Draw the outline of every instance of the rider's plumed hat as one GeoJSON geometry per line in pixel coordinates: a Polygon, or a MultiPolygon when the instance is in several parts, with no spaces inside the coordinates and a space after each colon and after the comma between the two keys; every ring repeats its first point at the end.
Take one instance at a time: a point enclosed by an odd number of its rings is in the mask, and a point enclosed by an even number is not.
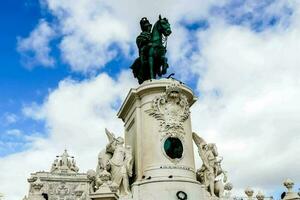
{"type": "Polygon", "coordinates": [[[142,30],[143,28],[148,26],[152,26],[152,25],[146,17],[143,17],[140,21],[140,25],[142,30]]]}

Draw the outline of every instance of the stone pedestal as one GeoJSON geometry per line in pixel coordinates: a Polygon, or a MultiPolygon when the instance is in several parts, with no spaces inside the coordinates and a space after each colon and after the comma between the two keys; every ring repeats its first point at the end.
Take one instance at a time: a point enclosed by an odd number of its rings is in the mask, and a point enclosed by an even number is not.
{"type": "Polygon", "coordinates": [[[115,200],[119,199],[119,195],[118,197],[117,192],[118,186],[113,186],[112,184],[108,184],[107,180],[104,179],[105,176],[107,172],[105,173],[104,171],[104,177],[102,173],[102,178],[100,174],[100,176],[102,181],[105,181],[98,189],[95,193],[90,194],[90,199],[95,200],[115,200]]]}
{"type": "Polygon", "coordinates": [[[134,175],[132,187],[133,199],[143,199],[147,200],[158,199],[177,199],[176,195],[178,191],[187,194],[188,199],[203,199],[206,194],[205,190],[196,180],[193,145],[192,132],[189,107],[197,100],[192,91],[192,90],[185,85],[173,79],[159,79],[145,82],[135,89],[131,89],[124,102],[118,114],[125,124],[125,143],[132,147],[134,159],[134,175]]]}
{"type": "Polygon", "coordinates": [[[118,199],[118,195],[114,193],[108,192],[106,193],[98,193],[90,194],[90,199],[95,200],[116,200],[118,199]]]}

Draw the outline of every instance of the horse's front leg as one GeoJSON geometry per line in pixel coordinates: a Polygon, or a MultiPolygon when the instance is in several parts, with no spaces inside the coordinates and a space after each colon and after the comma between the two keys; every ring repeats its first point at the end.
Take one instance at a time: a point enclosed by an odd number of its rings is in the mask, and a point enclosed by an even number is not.
{"type": "Polygon", "coordinates": [[[154,79],[155,78],[154,75],[154,48],[150,48],[149,51],[149,56],[148,60],[149,64],[150,75],[150,79],[154,79]]]}
{"type": "Polygon", "coordinates": [[[167,69],[169,66],[168,65],[168,61],[167,57],[163,56],[163,63],[162,72],[160,73],[165,74],[166,74],[167,70],[167,69]]]}

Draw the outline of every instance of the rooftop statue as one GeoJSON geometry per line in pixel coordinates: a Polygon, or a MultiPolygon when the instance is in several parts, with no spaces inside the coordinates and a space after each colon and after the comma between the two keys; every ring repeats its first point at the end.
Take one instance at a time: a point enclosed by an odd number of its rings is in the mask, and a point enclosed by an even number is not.
{"type": "Polygon", "coordinates": [[[76,163],[73,156],[71,158],[68,153],[66,149],[63,154],[61,156],[57,156],[57,157],[54,161],[51,168],[51,173],[68,173],[73,172],[77,173],[79,170],[79,169],[76,165],[76,163]]]}
{"type": "Polygon", "coordinates": [[[171,28],[167,18],[162,18],[159,14],[159,18],[152,28],[152,25],[146,17],[143,17],[140,21],[140,26],[142,31],[135,41],[139,50],[139,56],[134,62],[131,67],[132,71],[133,71],[134,77],[138,79],[139,84],[142,84],[145,80],[154,79],[158,76],[160,77],[165,74],[166,74],[168,66],[167,59],[165,55],[166,54],[167,38],[171,33],[171,28]]]}

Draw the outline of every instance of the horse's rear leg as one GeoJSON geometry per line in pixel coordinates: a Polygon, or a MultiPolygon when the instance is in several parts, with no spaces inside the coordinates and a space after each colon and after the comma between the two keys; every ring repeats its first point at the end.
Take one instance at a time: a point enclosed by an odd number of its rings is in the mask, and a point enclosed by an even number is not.
{"type": "Polygon", "coordinates": [[[154,60],[152,56],[149,56],[148,63],[149,61],[150,75],[150,79],[154,79],[155,77],[154,76],[154,72],[153,67],[154,69],[153,65],[154,67],[154,60]]]}
{"type": "Polygon", "coordinates": [[[168,66],[169,68],[168,64],[166,56],[165,58],[164,56],[163,61],[162,74],[166,74],[167,70],[168,66]]]}

